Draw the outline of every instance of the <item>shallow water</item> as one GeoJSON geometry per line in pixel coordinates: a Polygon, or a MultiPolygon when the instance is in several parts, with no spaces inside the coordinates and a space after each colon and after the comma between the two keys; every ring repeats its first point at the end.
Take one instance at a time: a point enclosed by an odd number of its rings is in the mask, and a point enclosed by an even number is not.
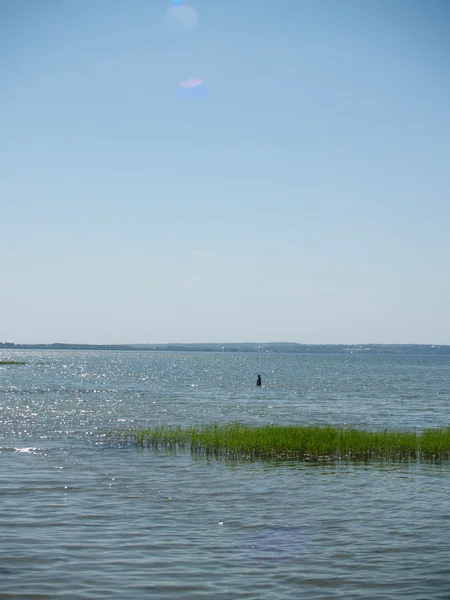
{"type": "Polygon", "coordinates": [[[177,425],[212,422],[348,424],[369,428],[418,429],[448,425],[450,413],[450,363],[447,357],[411,356],[227,354],[180,353],[15,351],[1,353],[0,360],[27,360],[28,365],[0,366],[0,598],[203,598],[236,599],[333,598],[450,599],[450,503],[448,499],[450,468],[448,463],[378,463],[226,462],[195,458],[186,453],[113,447],[105,443],[104,432],[132,424],[177,425]],[[262,374],[263,388],[255,388],[256,373],[262,374]]]}

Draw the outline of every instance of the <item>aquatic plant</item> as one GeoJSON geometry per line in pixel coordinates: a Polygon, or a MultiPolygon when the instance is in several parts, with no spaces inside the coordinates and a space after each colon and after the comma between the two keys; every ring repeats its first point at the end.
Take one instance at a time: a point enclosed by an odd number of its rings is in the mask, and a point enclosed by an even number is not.
{"type": "Polygon", "coordinates": [[[22,361],[0,361],[0,365],[25,365],[26,363],[22,361]]]}
{"type": "Polygon", "coordinates": [[[414,431],[371,431],[352,428],[348,429],[330,426],[304,426],[300,425],[280,426],[274,425],[252,426],[239,423],[224,424],[213,423],[208,425],[195,426],[186,428],[161,426],[145,429],[133,429],[110,433],[109,440],[139,447],[188,448],[194,454],[203,454],[221,458],[276,458],[281,459],[296,458],[306,460],[347,459],[367,460],[374,459],[397,460],[450,458],[450,427],[437,429],[429,429],[420,434],[414,431]]]}

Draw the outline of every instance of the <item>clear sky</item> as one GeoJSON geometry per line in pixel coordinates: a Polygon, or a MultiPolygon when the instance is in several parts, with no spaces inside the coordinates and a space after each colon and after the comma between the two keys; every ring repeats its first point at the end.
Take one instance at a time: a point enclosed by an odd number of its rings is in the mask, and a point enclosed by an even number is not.
{"type": "Polygon", "coordinates": [[[0,0],[0,341],[25,342],[122,343],[289,341],[304,343],[450,343],[450,2],[443,0],[192,0],[190,6],[163,0],[0,0]]]}

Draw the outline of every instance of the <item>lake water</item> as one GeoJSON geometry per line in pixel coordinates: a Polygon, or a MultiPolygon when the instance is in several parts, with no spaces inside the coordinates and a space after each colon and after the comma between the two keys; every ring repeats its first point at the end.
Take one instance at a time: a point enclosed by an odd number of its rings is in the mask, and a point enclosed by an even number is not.
{"type": "Polygon", "coordinates": [[[331,424],[378,429],[407,429],[446,426],[450,421],[450,358],[424,355],[371,355],[366,353],[315,355],[84,351],[1,351],[0,360],[25,360],[27,365],[0,366],[0,599],[87,598],[221,599],[300,599],[351,598],[429,600],[450,598],[450,468],[448,463],[380,463],[230,462],[191,456],[188,452],[116,447],[105,442],[105,431],[136,425],[187,425],[217,422],[331,424]],[[255,387],[257,373],[262,374],[263,388],[255,387]]]}

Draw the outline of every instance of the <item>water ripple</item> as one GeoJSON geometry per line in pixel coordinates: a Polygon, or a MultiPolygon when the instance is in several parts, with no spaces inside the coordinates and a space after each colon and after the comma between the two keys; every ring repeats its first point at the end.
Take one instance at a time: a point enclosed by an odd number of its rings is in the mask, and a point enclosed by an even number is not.
{"type": "Polygon", "coordinates": [[[176,354],[178,353],[20,352],[28,368],[0,370],[0,531],[0,599],[66,598],[251,599],[375,598],[421,600],[449,598],[450,580],[447,559],[450,550],[449,465],[445,463],[376,464],[308,464],[297,462],[220,462],[179,452],[113,447],[103,444],[106,430],[134,425],[178,425],[216,421],[334,424],[408,429],[447,425],[450,415],[449,398],[450,364],[439,357],[430,362],[418,357],[176,354]],[[263,388],[255,389],[256,373],[263,375],[263,388]]]}

